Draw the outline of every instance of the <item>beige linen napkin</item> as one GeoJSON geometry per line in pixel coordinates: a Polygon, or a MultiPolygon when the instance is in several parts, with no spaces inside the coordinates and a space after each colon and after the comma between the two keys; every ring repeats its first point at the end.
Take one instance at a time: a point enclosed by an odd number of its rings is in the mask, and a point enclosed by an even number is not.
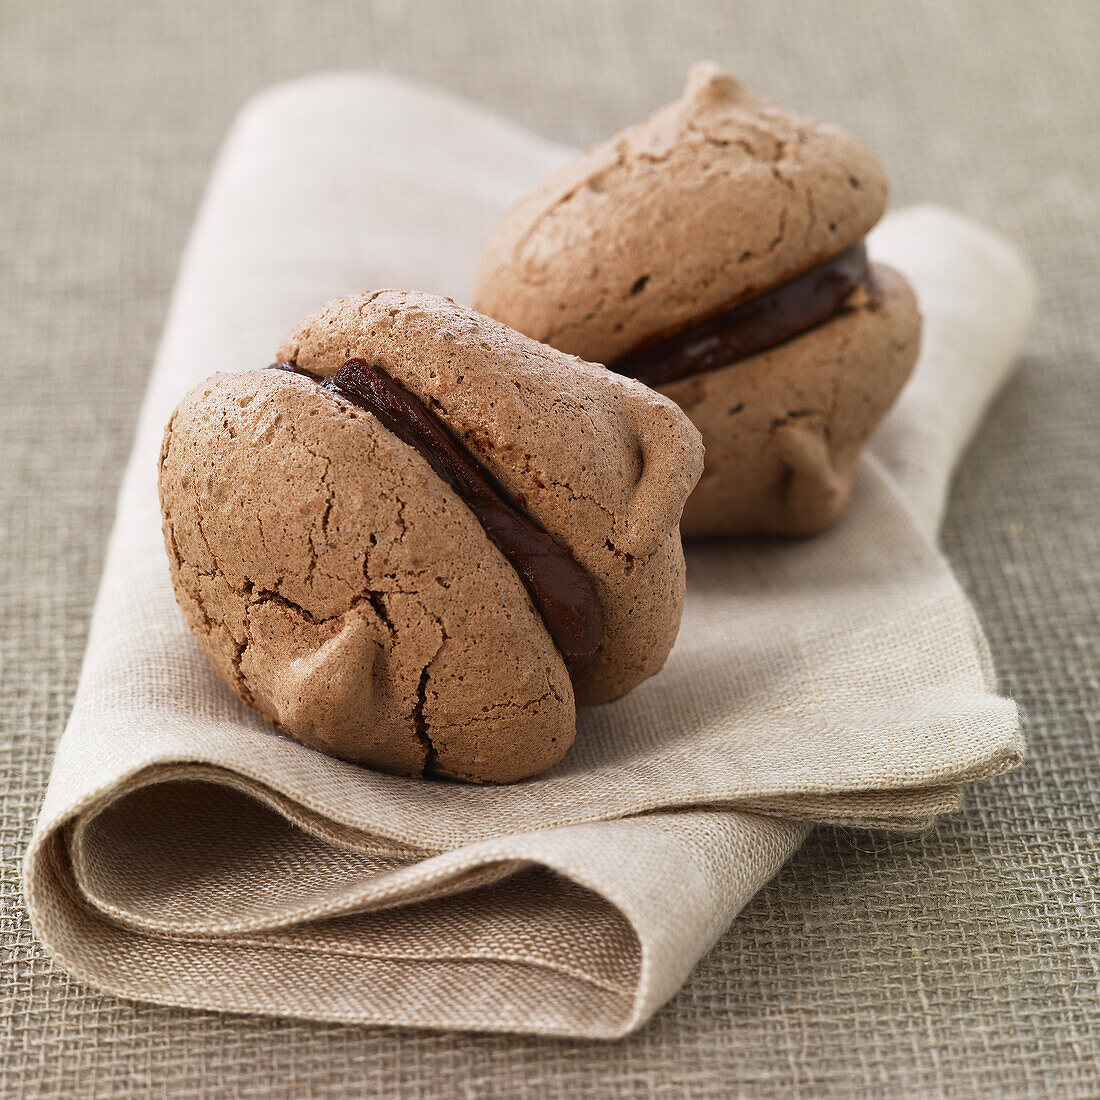
{"type": "Polygon", "coordinates": [[[683,632],[665,671],[618,704],[581,713],[577,742],[566,761],[541,778],[501,789],[393,778],[324,757],[264,727],[217,679],[191,639],[173,599],[159,527],[154,468],[163,424],[185,390],[213,371],[263,366],[296,319],[334,294],[391,285],[466,296],[480,244],[506,206],[570,154],[452,100],[375,76],[321,77],[272,90],[244,110],[223,151],[187,251],[123,488],[79,688],[25,866],[25,894],[35,929],[54,960],[92,984],[134,998],[172,1004],[323,1019],[609,1037],[633,1030],[679,987],[702,954],[801,841],[813,821],[914,829],[958,805],[959,784],[1004,772],[1024,752],[1014,703],[997,695],[988,652],[972,610],[933,542],[953,465],[1018,351],[1033,309],[1033,282],[1019,256],[996,236],[949,212],[920,208],[892,216],[874,233],[870,249],[910,275],[926,313],[925,347],[916,374],[863,464],[851,509],[829,532],[809,541],[716,542],[691,548],[683,632]]]}

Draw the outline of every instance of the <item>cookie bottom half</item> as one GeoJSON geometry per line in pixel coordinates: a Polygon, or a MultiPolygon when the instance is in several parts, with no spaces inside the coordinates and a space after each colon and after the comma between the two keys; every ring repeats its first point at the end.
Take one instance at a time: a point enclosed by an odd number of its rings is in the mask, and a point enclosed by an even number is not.
{"type": "Polygon", "coordinates": [[[704,472],[685,508],[680,529],[685,538],[729,535],[808,535],[826,528],[847,506],[861,451],[909,377],[920,349],[920,317],[916,299],[906,280],[891,268],[872,264],[872,289],[847,311],[808,333],[775,348],[724,367],[661,387],[660,391],[675,400],[700,430],[706,448],[704,472]]]}

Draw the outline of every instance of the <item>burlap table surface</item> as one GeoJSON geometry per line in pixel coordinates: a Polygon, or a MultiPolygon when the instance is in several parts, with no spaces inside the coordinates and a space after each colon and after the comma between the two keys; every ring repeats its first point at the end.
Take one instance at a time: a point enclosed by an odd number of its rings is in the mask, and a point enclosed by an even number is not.
{"type": "MultiPolygon", "coordinates": [[[[766,932],[756,928],[740,937],[736,930],[732,934],[742,963],[755,955],[760,960],[756,968],[735,967],[736,975],[729,974],[729,946],[721,948],[703,979],[721,990],[719,1001],[712,999],[704,1016],[699,1016],[698,977],[660,1018],[666,1022],[655,1032],[652,1028],[619,1049],[626,1055],[565,1054],[571,1047],[545,1046],[532,1041],[513,1045],[490,1039],[454,1038],[452,1041],[409,1034],[382,1040],[377,1032],[358,1032],[358,1039],[341,1038],[342,1031],[296,1026],[289,1033],[285,1027],[265,1032],[280,1037],[280,1043],[254,1047],[250,1054],[265,1050],[264,1059],[250,1056],[249,1047],[264,1042],[265,1027],[254,1022],[197,1023],[208,1018],[192,1018],[116,1005],[105,1015],[102,1007],[94,1019],[82,1014],[85,1006],[111,1003],[73,989],[58,975],[31,981],[49,994],[37,1002],[37,1009],[23,997],[13,1001],[10,1015],[17,1057],[4,1065],[30,1088],[63,1091],[67,1081],[71,1089],[79,1079],[88,1089],[125,1091],[127,1086],[140,1085],[142,1071],[158,1086],[170,1081],[186,1089],[198,1089],[204,1081],[211,1087],[230,1082],[262,1092],[262,1083],[295,1075],[317,1086],[356,1082],[355,1067],[372,1052],[390,1051],[372,1071],[376,1085],[397,1080],[403,1067],[411,1091],[435,1092],[475,1081],[488,1089],[496,1084],[502,1091],[518,1091],[522,1080],[534,1091],[556,1092],[558,1089],[583,1087],[584,1083],[600,1082],[610,1090],[613,1081],[622,1091],[643,1090],[665,1083],[686,1081],[703,1089],[709,1084],[717,1096],[740,1083],[754,1082],[758,1088],[780,1091],[786,1086],[804,1084],[812,1092],[894,1081],[929,1090],[949,1087],[944,1082],[967,1080],[981,1052],[1000,1051],[1000,1056],[988,1058],[985,1081],[998,1080],[1021,1091],[1040,1082],[1038,1066],[1061,1075],[1062,1083],[1074,1084],[1085,1096],[1093,1079],[1089,1057],[1091,1037],[1085,1026],[1095,1016],[1095,999],[1090,1002],[1090,991],[1095,988],[1095,956],[1085,935],[1090,908],[1095,911],[1095,893],[1090,886],[1095,851],[1072,828],[1072,818],[1062,815],[1051,839],[1052,848],[1028,848],[1025,864],[1030,870],[1021,893],[1021,872],[1009,873],[1004,862],[1007,842],[998,838],[1006,820],[1020,825],[1020,813],[1006,814],[1010,802],[999,802],[1000,811],[986,802],[978,801],[978,813],[985,807],[978,834],[983,838],[979,845],[970,842],[964,850],[956,839],[963,825],[941,826],[938,838],[947,827],[947,840],[926,841],[917,849],[877,856],[872,866],[857,850],[818,839],[796,885],[783,886],[783,879],[765,897],[766,932]],[[857,927],[886,929],[885,953],[880,930],[876,949],[844,941],[826,948],[829,930],[818,931],[823,919],[835,924],[847,887],[840,889],[840,872],[857,871],[855,888],[881,883],[882,899],[876,912],[871,901],[857,927]],[[998,989],[993,999],[1004,1004],[1003,991],[1013,989],[1029,993],[1023,998],[1007,998],[1008,1012],[1022,1023],[1022,1032],[1030,1040],[996,1038],[985,1032],[950,1026],[951,1021],[966,1020],[961,990],[970,989],[966,1010],[977,1020],[975,1002],[988,1003],[988,995],[998,989]],[[941,917],[941,932],[921,933],[922,921],[913,922],[914,907],[925,912],[925,903],[910,890],[902,897],[890,888],[890,875],[904,867],[909,875],[915,874],[942,906],[944,899],[954,903],[946,918],[941,917]],[[84,1036],[76,1042],[77,1051],[90,1049],[99,1035],[104,1056],[98,1063],[79,1056],[62,1060],[49,1055],[67,1022],[71,1044],[76,1026],[84,1036]],[[923,1010],[896,1006],[883,1016],[884,994],[875,987],[890,975],[914,996],[924,989],[923,1010]],[[802,901],[810,903],[797,922],[791,922],[792,945],[798,943],[797,952],[780,948],[783,923],[790,918],[775,907],[796,891],[802,901]],[[775,950],[805,984],[793,1003],[774,971],[777,960],[766,957],[775,950]],[[831,953],[834,958],[827,977],[810,971],[804,956],[806,938],[821,938],[822,960],[831,953]],[[930,995],[927,983],[935,959],[961,960],[965,980],[940,978],[930,995]],[[1044,956],[1025,947],[1055,941],[1054,930],[1060,928],[1065,947],[1057,956],[1050,955],[1052,972],[1044,975],[1037,961],[1044,956]],[[872,1005],[879,1003],[878,1019],[867,1041],[855,1049],[846,1040],[854,1020],[872,1020],[872,1005]],[[1070,899],[1068,908],[1055,894],[1028,893],[1041,888],[1043,867],[1059,867],[1063,894],[1070,899]],[[988,901],[1001,889],[1012,903],[999,910],[986,905],[978,916],[970,912],[976,897],[988,901]],[[922,957],[912,963],[901,962],[908,954],[905,945],[921,934],[922,957]],[[143,1041],[138,1031],[149,1035],[156,1029],[164,1038],[171,1038],[176,1060],[165,1045],[143,1041]],[[812,1025],[823,1039],[815,1050],[796,1038],[812,1025]],[[980,946],[968,945],[961,921],[969,922],[981,932],[980,946]],[[183,1069],[178,1059],[178,1043],[188,1038],[193,1060],[183,1069]],[[730,1039],[718,1040],[735,1018],[740,1021],[736,1053],[730,1039]],[[898,908],[906,932],[889,932],[890,907],[898,908]],[[495,1051],[517,1051],[518,1065],[497,1060],[495,1051]],[[421,1056],[415,1065],[394,1062],[398,1054],[413,1054],[421,1056]],[[968,857],[984,872],[982,879],[964,870],[968,857]],[[616,1069],[632,1069],[628,1079],[615,1080],[616,1069]],[[965,1052],[956,1065],[946,1054],[965,1052]],[[948,871],[938,884],[931,881],[936,872],[948,871]],[[825,988],[833,988],[838,996],[820,997],[825,988]],[[833,882],[822,901],[820,887],[833,882]],[[1017,921],[1014,914],[1026,912],[1027,922],[1017,921]],[[1037,926],[1034,901],[1041,901],[1037,926]],[[737,1001],[730,1001],[730,990],[738,989],[737,1001]],[[1004,967],[1005,956],[1019,965],[1004,967]],[[850,1000],[843,994],[848,987],[856,999],[850,1000]],[[898,1077],[898,1057],[901,1057],[902,1077],[898,1077]],[[817,995],[807,995],[806,988],[819,990],[817,995]],[[53,1019],[53,1030],[42,1021],[53,1019]],[[706,1058],[690,1057],[704,1051],[706,1058]]],[[[1057,681],[1045,679],[1040,668],[1030,680],[1038,684],[1059,684],[1058,691],[1048,698],[1023,684],[1029,711],[1046,700],[1072,716],[1076,700],[1075,685],[1087,685],[1096,665],[1087,661],[1094,645],[1094,620],[1088,619],[1090,585],[1095,586],[1095,573],[1089,571],[1082,549],[1094,529],[1080,503],[1085,499],[1079,482],[1066,480],[1065,466],[1058,477],[1034,472],[1057,464],[1058,443],[1064,442],[1064,434],[1044,436],[1042,418],[1010,423],[1013,448],[1038,456],[1042,450],[1046,466],[1035,460],[1033,468],[1014,454],[1012,467],[998,467],[999,479],[983,488],[1001,510],[992,511],[993,504],[980,496],[972,500],[965,524],[977,524],[973,529],[982,539],[981,561],[1014,563],[1014,555],[1024,554],[1029,537],[1040,542],[1036,554],[1067,563],[1062,569],[1050,568],[1036,583],[1055,584],[1065,576],[1064,596],[1056,599],[1057,629],[1049,637],[1065,649],[1076,646],[1080,658],[1066,664],[1057,681]],[[1006,492],[999,480],[1006,478],[1031,489],[1028,505],[1032,515],[1059,505],[1061,523],[1055,541],[1043,542],[1046,531],[1004,526],[1004,516],[1020,514],[1005,503],[1017,501],[1015,494],[996,496],[1006,492]],[[1061,558],[1052,557],[1055,547],[1061,558]]],[[[1066,230],[1056,266],[1052,265],[1060,280],[1056,285],[1067,293],[1054,303],[1061,325],[1050,335],[1063,352],[1083,348],[1083,329],[1065,323],[1072,301],[1080,300],[1081,286],[1073,286],[1069,275],[1083,278],[1088,273],[1080,260],[1081,226],[1066,230]]],[[[19,587],[9,589],[16,597],[15,608],[38,594],[47,595],[47,581],[56,581],[66,559],[52,565],[44,549],[52,539],[42,538],[41,515],[28,511],[33,520],[31,526],[11,529],[20,543],[30,535],[37,571],[27,569],[32,556],[25,554],[15,562],[11,577],[19,577],[19,587]]],[[[55,620],[53,631],[24,635],[22,644],[8,650],[30,669],[59,645],[69,647],[75,660],[81,639],[81,628],[76,628],[75,643],[70,619],[55,620]]],[[[1066,390],[1051,389],[1045,381],[1028,392],[1029,408],[1044,401],[1059,412],[1059,432],[1087,413],[1087,379],[1084,375],[1071,396],[1066,390]]],[[[1090,209],[1075,193],[1076,144],[1065,149],[1068,166],[1061,177],[1054,175],[1047,181],[1059,201],[1058,217],[1086,217],[1090,209]]],[[[66,460],[49,466],[50,474],[63,480],[83,477],[82,489],[103,475],[87,450],[77,457],[69,447],[59,445],[56,450],[66,460]]],[[[987,595],[982,611],[998,608],[993,593],[1004,593],[1007,576],[1009,595],[1018,596],[1022,573],[1000,570],[976,573],[978,596],[987,595]]],[[[18,451],[22,464],[15,469],[24,475],[20,488],[31,492],[17,500],[31,500],[41,493],[42,442],[37,451],[18,451]]],[[[106,418],[106,428],[122,414],[93,391],[83,395],[84,409],[73,407],[70,414],[106,418]]],[[[23,325],[48,322],[50,332],[65,334],[68,321],[54,312],[37,314],[32,302],[21,317],[23,325]]],[[[1071,791],[1087,791],[1089,757],[1083,757],[1073,768],[1063,770],[1063,787],[1071,791]]],[[[1017,659],[1012,668],[1028,667],[1028,654],[1033,662],[1042,658],[1021,630],[1007,652],[1017,659]]],[[[34,431],[41,438],[64,440],[63,428],[40,417],[22,427],[25,438],[34,431]]],[[[72,263],[73,254],[52,253],[55,278],[65,270],[72,271],[75,291],[83,287],[79,267],[57,267],[58,260],[72,263]]],[[[18,414],[26,410],[31,388],[20,388],[19,379],[13,377],[14,401],[7,409],[18,414]]],[[[1047,359],[1048,351],[1043,349],[1048,377],[1073,366],[1072,355],[1047,359]]],[[[73,326],[73,347],[103,357],[97,345],[87,343],[88,332],[73,326]]],[[[71,531],[78,495],[62,499],[68,510],[58,521],[58,530],[71,531]]],[[[1053,613],[1047,604],[1027,605],[1030,616],[1041,624],[1053,613]]],[[[29,203],[16,209],[19,222],[36,220],[26,214],[37,209],[29,203]]],[[[1068,794],[1048,794],[1046,805],[1062,805],[1068,794]]],[[[28,799],[18,818],[32,813],[37,796],[28,799]]],[[[102,422],[87,438],[107,440],[102,422]]],[[[27,973],[25,967],[15,968],[21,994],[27,973]]],[[[1072,61],[1075,49],[1068,34],[1062,47],[1072,61]]],[[[20,731],[16,751],[25,753],[28,742],[20,731]]],[[[984,210],[986,200],[972,197],[971,209],[984,210]]],[[[46,696],[59,711],[67,697],[46,696]]],[[[1030,132],[1031,139],[1046,133],[1037,125],[1030,132]]],[[[58,380],[71,378],[70,367],[57,374],[58,380]]],[[[14,265],[17,274],[29,270],[22,261],[14,265]]],[[[878,35],[893,34],[898,28],[879,28],[878,35]]],[[[125,441],[116,444],[116,455],[125,449],[125,441]]],[[[97,330],[107,333],[117,319],[97,330]]],[[[866,41],[852,30],[852,42],[866,41]]],[[[72,238],[46,237],[71,244],[72,238]]],[[[57,395],[50,395],[55,410],[59,406],[57,395]]],[[[1042,804],[1036,797],[1022,805],[1042,804]]],[[[999,644],[996,629],[991,630],[995,645],[999,644]]],[[[17,116],[16,125],[24,125],[27,119],[17,116]]],[[[83,230],[91,235],[98,231],[93,226],[83,230]]],[[[24,956],[22,947],[17,951],[17,963],[24,956]]],[[[949,538],[956,538],[949,519],[949,538]]],[[[8,69],[19,76],[19,64],[8,69]]],[[[1016,112],[1026,123],[1028,112],[1016,112]]],[[[95,256],[79,254],[85,263],[95,256]]],[[[38,374],[38,386],[49,374],[38,374]]],[[[30,372],[30,361],[24,361],[23,370],[30,372]]],[[[60,409],[69,409],[60,398],[60,409]]],[[[1013,615],[1021,614],[1013,603],[1013,615]]],[[[44,372],[52,368],[34,366],[44,372]]],[[[1073,812],[1084,815],[1083,807],[1073,812]]]]}

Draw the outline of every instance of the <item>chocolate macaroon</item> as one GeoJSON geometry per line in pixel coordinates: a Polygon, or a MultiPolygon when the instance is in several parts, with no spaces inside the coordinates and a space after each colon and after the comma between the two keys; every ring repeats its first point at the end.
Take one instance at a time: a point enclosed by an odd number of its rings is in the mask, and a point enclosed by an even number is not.
{"type": "Polygon", "coordinates": [[[674,404],[646,387],[554,350],[447,300],[423,294],[385,291],[335,300],[305,321],[286,339],[271,367],[214,376],[183,399],[166,430],[159,471],[163,524],[175,592],[193,632],[224,681],[265,720],[315,748],[389,772],[503,783],[539,773],[563,758],[575,735],[575,705],[615,700],[661,668],[679,630],[685,570],[676,524],[703,464],[700,436],[674,404]]]}
{"type": "Polygon", "coordinates": [[[677,402],[700,429],[706,448],[705,471],[683,513],[683,535],[810,534],[828,525],[847,505],[861,450],[910,374],[919,350],[920,317],[912,291],[899,273],[868,260],[862,238],[883,214],[887,189],[883,169],[871,150],[842,130],[762,101],[712,64],[693,67],[683,98],[561,169],[507,213],[485,248],[475,286],[475,307],[540,341],[656,387],[677,402]]]}

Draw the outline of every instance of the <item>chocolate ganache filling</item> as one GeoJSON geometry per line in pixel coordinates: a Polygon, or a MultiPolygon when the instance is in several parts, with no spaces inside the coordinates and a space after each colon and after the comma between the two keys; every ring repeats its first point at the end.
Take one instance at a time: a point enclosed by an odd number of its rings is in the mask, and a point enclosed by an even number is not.
{"type": "Polygon", "coordinates": [[[360,359],[349,359],[332,379],[324,380],[292,363],[276,363],[272,367],[304,375],[371,413],[392,433],[416,450],[467,505],[488,535],[519,575],[571,674],[588,666],[599,651],[603,633],[602,608],[591,577],[566,550],[518,507],[508,493],[455,438],[447,426],[416,396],[379,367],[360,359]]]}
{"type": "Polygon", "coordinates": [[[638,379],[651,386],[659,386],[724,366],[775,347],[822,324],[841,312],[850,293],[871,278],[864,243],[860,241],[837,255],[782,284],[699,323],[630,352],[607,365],[617,373],[638,379]]]}

